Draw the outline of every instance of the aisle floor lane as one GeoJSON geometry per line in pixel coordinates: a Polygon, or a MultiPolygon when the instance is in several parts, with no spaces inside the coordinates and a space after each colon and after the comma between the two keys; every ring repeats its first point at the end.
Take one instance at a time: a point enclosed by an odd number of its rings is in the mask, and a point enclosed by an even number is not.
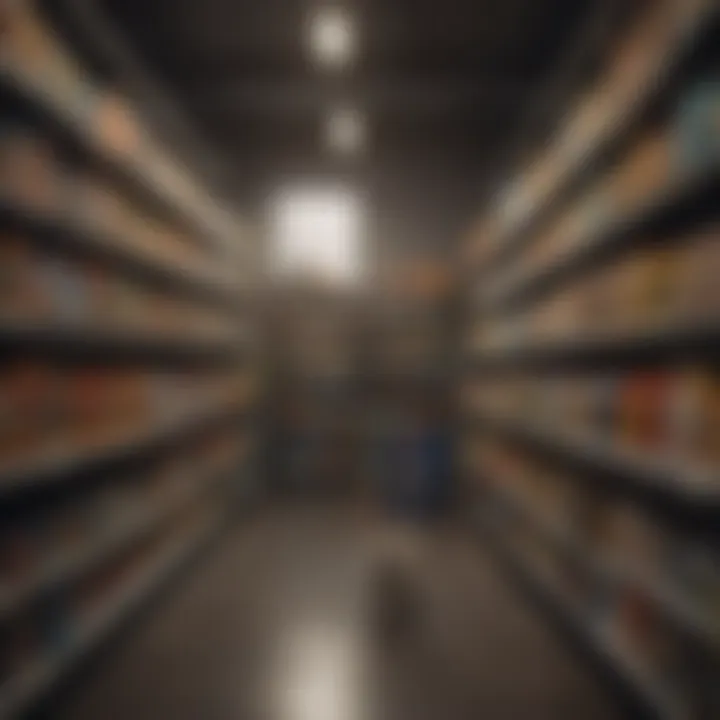
{"type": "Polygon", "coordinates": [[[619,715],[592,674],[506,581],[490,558],[455,530],[443,528],[424,533],[393,530],[364,510],[329,506],[284,508],[270,512],[233,532],[209,559],[152,608],[137,627],[86,676],[55,716],[61,720],[157,720],[426,720],[616,720],[619,715]],[[382,580],[389,558],[403,569],[400,582],[382,580]]]}

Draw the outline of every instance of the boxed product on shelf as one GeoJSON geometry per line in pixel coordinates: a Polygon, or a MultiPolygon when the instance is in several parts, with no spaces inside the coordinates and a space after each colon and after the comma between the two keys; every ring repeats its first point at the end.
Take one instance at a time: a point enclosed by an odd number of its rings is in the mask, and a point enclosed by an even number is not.
{"type": "Polygon", "coordinates": [[[639,450],[649,454],[666,452],[671,443],[671,431],[669,414],[674,378],[671,373],[660,371],[648,371],[631,374],[625,381],[621,390],[620,411],[620,424],[618,430],[618,441],[620,445],[639,450]]]}
{"type": "Polygon", "coordinates": [[[679,280],[685,258],[685,248],[676,245],[668,247],[662,246],[648,251],[642,256],[635,294],[631,294],[630,300],[636,307],[641,322],[648,325],[662,324],[673,318],[677,311],[680,298],[679,293],[679,280]]]}
{"type": "Polygon", "coordinates": [[[62,173],[58,169],[58,163],[50,141],[25,128],[9,125],[0,126],[0,193],[11,200],[19,202],[31,207],[47,209],[56,209],[63,206],[65,186],[62,173]]]}
{"type": "Polygon", "coordinates": [[[581,492],[581,487],[573,476],[561,469],[541,464],[531,458],[527,458],[523,491],[523,496],[530,501],[530,506],[547,525],[560,535],[570,538],[573,526],[574,507],[581,492]]]}
{"type": "Polygon", "coordinates": [[[179,414],[206,407],[213,398],[206,390],[208,380],[201,374],[157,373],[129,370],[121,372],[114,369],[102,367],[86,367],[68,377],[72,424],[78,447],[91,447],[97,443],[111,443],[126,437],[130,439],[139,432],[149,432],[165,420],[177,418],[179,414]]]}
{"type": "Polygon", "coordinates": [[[21,320],[76,325],[88,324],[104,330],[133,328],[183,337],[190,333],[210,339],[228,338],[234,329],[234,323],[217,312],[196,305],[172,294],[158,291],[125,277],[117,270],[96,262],[69,257],[21,237],[13,235],[0,239],[0,260],[4,261],[0,276],[0,317],[14,323],[21,320]]]}
{"type": "Polygon", "coordinates": [[[676,317],[688,319],[698,323],[720,319],[720,284],[717,279],[720,275],[720,228],[710,227],[688,238],[682,249],[685,258],[679,263],[677,285],[676,284],[677,298],[675,313],[676,317]]]}
{"type": "Polygon", "coordinates": [[[618,587],[615,599],[614,614],[611,623],[611,637],[620,650],[642,667],[646,668],[659,682],[671,682],[677,692],[677,670],[683,659],[685,644],[676,624],[672,623],[643,590],[631,585],[618,587]]]}
{"type": "Polygon", "coordinates": [[[668,64],[674,60],[673,56],[679,45],[687,41],[690,32],[705,11],[707,0],[671,0],[667,2],[650,3],[633,22],[631,31],[624,36],[614,49],[612,62],[604,76],[599,90],[607,95],[616,117],[635,106],[640,98],[657,85],[668,64]]]}
{"type": "Polygon", "coordinates": [[[678,302],[678,288],[683,260],[683,250],[676,245],[670,246],[663,245],[638,251],[615,266],[607,276],[611,290],[615,290],[626,308],[624,321],[618,307],[618,320],[622,323],[621,330],[634,330],[656,325],[662,325],[674,317],[678,302]]]}
{"type": "Polygon", "coordinates": [[[85,368],[68,375],[68,384],[71,419],[70,430],[72,434],[74,446],[80,448],[90,448],[112,442],[119,436],[119,420],[114,414],[115,408],[111,401],[111,393],[113,377],[111,371],[100,368],[85,368]]]}
{"type": "Polygon", "coordinates": [[[171,159],[165,150],[149,136],[143,150],[143,159],[147,170],[155,179],[158,184],[167,190],[179,207],[198,208],[203,217],[208,217],[212,214],[214,205],[209,196],[193,183],[184,167],[171,159]]]}
{"type": "Polygon", "coordinates": [[[150,383],[149,388],[151,406],[157,408],[166,416],[171,417],[175,414],[182,414],[196,407],[196,398],[193,393],[192,382],[193,378],[191,373],[164,373],[153,378],[150,383]]]}
{"type": "Polygon", "coordinates": [[[65,98],[77,108],[81,107],[82,103],[91,93],[83,86],[81,70],[68,54],[61,49],[50,30],[41,19],[33,7],[33,2],[5,2],[2,9],[3,19],[1,32],[3,60],[12,64],[23,76],[31,78],[32,83],[45,91],[65,98]]]}
{"type": "Polygon", "coordinates": [[[166,227],[159,223],[153,222],[145,218],[141,223],[139,235],[142,239],[142,246],[144,250],[150,252],[158,257],[177,264],[189,269],[205,267],[205,261],[187,236],[180,231],[166,227]]]}
{"type": "Polygon", "coordinates": [[[35,251],[33,246],[24,236],[9,234],[5,231],[0,238],[0,318],[11,321],[24,320],[36,320],[46,316],[48,309],[47,298],[36,270],[35,251]]]}
{"type": "Polygon", "coordinates": [[[716,168],[720,162],[720,77],[717,73],[695,82],[686,89],[681,96],[676,118],[676,125],[677,163],[682,171],[690,173],[716,168]]]}
{"type": "MultiPolygon", "coordinates": [[[[720,383],[720,370],[715,367],[692,368],[679,375],[673,410],[672,421],[675,450],[686,464],[712,468],[716,472],[720,472],[720,383]]],[[[710,481],[718,481],[711,476],[710,481]]]]}
{"type": "Polygon", "coordinates": [[[64,381],[56,369],[42,363],[24,360],[0,366],[0,418],[0,467],[11,466],[22,457],[35,458],[62,448],[65,442],[64,433],[67,421],[64,381]]]}
{"type": "Polygon", "coordinates": [[[162,262],[176,263],[189,269],[203,266],[204,260],[194,244],[183,232],[153,218],[141,208],[135,206],[104,178],[96,172],[76,169],[68,179],[75,200],[69,204],[73,215],[79,219],[80,223],[109,234],[116,242],[124,244],[144,255],[162,262]]]}
{"type": "Polygon", "coordinates": [[[529,310],[491,322],[484,337],[515,337],[520,342],[530,339],[539,342],[568,339],[580,334],[584,336],[620,334],[624,336],[643,330],[676,326],[682,323],[699,325],[716,319],[720,310],[720,301],[714,302],[719,289],[714,281],[720,256],[720,244],[714,231],[710,230],[696,237],[678,238],[637,249],[612,263],[579,277],[567,287],[562,287],[529,310]]]}
{"type": "Polygon", "coordinates": [[[471,229],[467,236],[467,241],[463,244],[462,255],[462,264],[468,267],[481,267],[489,256],[491,245],[489,238],[493,231],[493,226],[491,221],[483,217],[471,229]]]}
{"type": "Polygon", "coordinates": [[[615,496],[605,503],[602,515],[598,517],[593,536],[594,552],[598,557],[602,557],[618,570],[622,576],[634,580],[647,581],[651,583],[660,583],[665,575],[665,564],[671,536],[667,527],[663,525],[641,507],[615,496]]]}
{"type": "Polygon", "coordinates": [[[193,486],[197,483],[206,483],[211,480],[203,465],[202,454],[193,449],[182,449],[175,455],[161,458],[153,472],[150,492],[159,501],[165,496],[173,496],[193,486]]]}
{"type": "Polygon", "coordinates": [[[647,674],[654,679],[658,687],[665,687],[667,697],[677,708],[676,712],[688,717],[715,717],[719,708],[717,690],[718,655],[708,651],[692,639],[641,589],[628,586],[618,592],[615,607],[615,615],[611,630],[613,640],[622,654],[626,655],[631,662],[644,668],[647,674]]]}
{"type": "Polygon", "coordinates": [[[110,152],[125,156],[139,156],[143,151],[143,134],[137,118],[129,103],[123,98],[107,91],[99,94],[90,123],[90,130],[102,148],[110,152]]]}
{"type": "Polygon", "coordinates": [[[577,103],[566,123],[560,136],[546,162],[550,164],[552,158],[557,168],[555,182],[561,179],[566,169],[576,166],[587,154],[592,149],[596,139],[607,125],[608,117],[608,104],[607,93],[598,92],[596,88],[585,92],[584,97],[577,103]]]}
{"type": "Polygon", "coordinates": [[[42,294],[45,308],[43,320],[54,321],[64,324],[83,324],[89,322],[94,314],[101,306],[95,304],[92,292],[92,280],[94,269],[91,265],[70,260],[55,254],[39,250],[35,252],[33,272],[35,276],[34,284],[42,294]]]}
{"type": "Polygon", "coordinates": [[[90,290],[90,304],[93,314],[93,322],[101,327],[106,324],[110,327],[124,328],[153,329],[156,312],[153,301],[156,295],[148,291],[137,283],[129,281],[110,270],[98,265],[87,266],[86,274],[90,290]]]}
{"type": "Polygon", "coordinates": [[[673,172],[672,141],[668,133],[662,130],[650,133],[637,145],[610,176],[609,192],[617,215],[624,215],[656,197],[672,178],[673,172]]]}
{"type": "Polygon", "coordinates": [[[151,381],[151,374],[130,370],[119,375],[116,394],[118,405],[118,415],[126,420],[131,427],[141,427],[155,416],[159,415],[158,409],[153,406],[148,386],[151,381]]]}
{"type": "Polygon", "coordinates": [[[534,377],[519,376],[509,380],[476,383],[472,388],[469,409],[489,417],[538,428],[552,427],[560,438],[579,436],[580,440],[598,444],[611,452],[637,451],[641,457],[664,459],[667,464],[687,471],[680,475],[706,482],[715,482],[713,469],[720,467],[720,456],[717,443],[720,387],[717,371],[711,365],[662,371],[639,369],[622,373],[534,377]]]}
{"type": "MultiPolygon", "coordinates": [[[[613,436],[618,423],[618,399],[619,389],[622,379],[618,374],[610,372],[589,376],[582,376],[583,389],[582,408],[582,416],[576,426],[579,431],[585,436],[589,435],[601,443],[608,443],[613,436]]],[[[568,429],[572,430],[572,423],[568,429]]]]}
{"type": "Polygon", "coordinates": [[[133,232],[137,225],[134,212],[118,191],[96,173],[80,168],[75,168],[68,178],[68,183],[71,189],[71,200],[68,204],[69,216],[78,218],[78,224],[92,228],[98,228],[123,235],[123,241],[133,244],[138,241],[133,232]]]}
{"type": "Polygon", "coordinates": [[[223,437],[222,433],[210,441],[194,441],[186,448],[155,462],[145,471],[131,470],[82,494],[40,509],[32,509],[19,516],[0,533],[0,599],[12,589],[48,573],[52,576],[65,562],[100,549],[103,543],[116,539],[118,534],[131,528],[140,533],[143,528],[138,522],[153,523],[153,508],[159,511],[194,486],[211,482],[215,473],[230,465],[227,454],[221,457],[214,452],[222,445],[223,437]]]}

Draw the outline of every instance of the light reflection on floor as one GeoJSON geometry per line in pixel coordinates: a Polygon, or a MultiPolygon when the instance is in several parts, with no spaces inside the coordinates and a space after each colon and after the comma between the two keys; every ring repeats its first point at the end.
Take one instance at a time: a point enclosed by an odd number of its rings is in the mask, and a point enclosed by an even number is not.
{"type": "Polygon", "coordinates": [[[279,686],[274,694],[282,703],[277,716],[289,720],[362,720],[363,696],[362,678],[363,652],[359,637],[348,630],[347,626],[317,622],[298,628],[296,633],[289,637],[281,650],[282,666],[276,676],[279,686]]]}

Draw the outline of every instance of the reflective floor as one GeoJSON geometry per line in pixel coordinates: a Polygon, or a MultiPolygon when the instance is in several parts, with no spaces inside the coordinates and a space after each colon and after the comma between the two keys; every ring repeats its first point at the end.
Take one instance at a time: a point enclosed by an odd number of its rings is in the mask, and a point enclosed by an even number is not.
{"type": "Polygon", "coordinates": [[[235,531],[169,593],[87,675],[55,715],[65,720],[165,719],[188,720],[473,720],[613,720],[619,716],[597,680],[555,635],[552,629],[507,582],[481,548],[455,530],[438,527],[426,533],[390,527],[365,509],[331,506],[285,508],[268,512],[235,531]]]}

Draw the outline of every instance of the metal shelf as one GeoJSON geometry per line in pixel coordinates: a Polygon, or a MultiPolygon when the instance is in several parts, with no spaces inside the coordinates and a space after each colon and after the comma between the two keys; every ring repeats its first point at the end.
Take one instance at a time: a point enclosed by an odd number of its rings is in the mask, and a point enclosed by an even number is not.
{"type": "Polygon", "coordinates": [[[720,350],[720,319],[697,324],[661,324],[623,333],[590,335],[564,340],[523,345],[485,352],[471,349],[470,365],[486,371],[562,367],[591,367],[639,364],[655,365],[671,361],[702,358],[717,354],[720,350]]]}
{"type": "Polygon", "coordinates": [[[64,324],[34,324],[30,320],[26,322],[18,320],[12,322],[0,320],[0,348],[1,352],[42,353],[62,357],[109,360],[114,363],[120,361],[138,361],[152,363],[197,362],[226,363],[237,361],[243,349],[242,343],[231,340],[212,340],[205,337],[194,338],[190,335],[173,335],[150,330],[112,329],[92,323],[64,324]]]}
{"type": "Polygon", "coordinates": [[[695,512],[704,517],[711,515],[716,517],[720,509],[720,488],[714,473],[678,466],[665,459],[625,450],[585,437],[566,435],[556,431],[548,431],[536,425],[511,418],[494,417],[478,413],[477,417],[483,425],[499,433],[576,463],[596,474],[600,472],[607,477],[623,479],[621,485],[626,491],[638,492],[662,501],[669,507],[688,512],[695,512]]]}
{"type": "Polygon", "coordinates": [[[140,511],[130,520],[126,520],[112,531],[100,544],[54,558],[48,566],[44,566],[29,579],[0,593],[0,621],[17,612],[38,596],[54,587],[71,582],[89,573],[107,563],[149,537],[163,525],[174,517],[192,502],[219,485],[230,471],[224,471],[208,482],[207,479],[197,480],[179,496],[172,499],[169,505],[148,508],[140,511]]]}
{"type": "Polygon", "coordinates": [[[503,503],[508,505],[538,532],[539,537],[603,582],[623,586],[632,586],[638,588],[649,597],[671,622],[696,642],[716,653],[720,648],[720,623],[702,609],[685,597],[677,590],[651,577],[640,569],[628,569],[593,556],[579,545],[569,532],[565,531],[542,517],[517,493],[496,486],[491,490],[503,503]]]}
{"type": "Polygon", "coordinates": [[[480,523],[483,536],[488,539],[496,555],[533,600],[550,614],[557,625],[617,686],[632,704],[633,717],[645,717],[657,720],[687,720],[689,713],[682,700],[627,651],[620,647],[603,626],[586,613],[579,610],[544,578],[512,543],[504,537],[508,532],[494,526],[491,520],[482,518],[480,523]]]}
{"type": "Polygon", "coordinates": [[[87,618],[70,647],[65,650],[39,658],[18,675],[10,679],[0,690],[0,719],[7,720],[17,717],[38,702],[85,658],[102,643],[156,591],[172,578],[213,536],[214,528],[207,528],[163,551],[143,568],[141,572],[107,604],[87,618]]]}
{"type": "Polygon", "coordinates": [[[555,261],[540,268],[521,269],[502,283],[499,289],[491,293],[491,298],[485,309],[492,313],[514,310],[535,300],[551,291],[565,280],[592,266],[599,261],[626,248],[628,239],[642,229],[673,215],[679,207],[717,187],[720,174],[717,167],[711,167],[688,176],[677,176],[671,180],[664,190],[628,214],[614,220],[607,226],[589,229],[585,237],[580,238],[569,251],[555,261]]]}
{"type": "Polygon", "coordinates": [[[72,216],[37,209],[0,197],[0,217],[16,226],[26,229],[34,235],[66,245],[117,264],[132,273],[149,279],[160,286],[172,288],[192,297],[203,298],[234,312],[242,308],[243,301],[242,295],[235,291],[230,284],[211,271],[209,265],[206,271],[163,259],[127,240],[123,235],[90,225],[72,216]]]}
{"type": "MultiPolygon", "coordinates": [[[[171,168],[157,168],[151,159],[138,154],[132,155],[122,155],[102,145],[98,138],[94,137],[81,109],[73,105],[58,89],[42,83],[7,58],[0,57],[0,82],[27,101],[87,153],[121,175],[154,202],[160,204],[186,227],[207,247],[209,238],[213,241],[210,245],[216,249],[237,242],[237,238],[227,237],[225,232],[219,230],[218,226],[226,223],[208,215],[208,211],[200,207],[197,200],[193,203],[191,199],[180,194],[161,177],[161,173],[168,173],[171,168]]],[[[207,202],[214,205],[208,196],[207,202]]]]}
{"type": "Polygon", "coordinates": [[[621,109],[615,122],[605,127],[589,147],[576,155],[555,185],[545,190],[540,198],[535,200],[531,209],[495,243],[497,248],[479,270],[481,274],[492,271],[507,261],[531,241],[534,229],[546,218],[554,212],[568,194],[574,192],[580,180],[594,169],[600,159],[623,141],[642,120],[649,105],[666,91],[685,61],[692,52],[703,34],[712,24],[718,15],[718,8],[712,0],[706,0],[698,4],[690,22],[678,34],[674,45],[668,47],[658,60],[659,66],[655,72],[653,81],[647,83],[643,93],[638,94],[635,102],[621,109]]]}
{"type": "Polygon", "coordinates": [[[99,447],[85,448],[75,448],[69,451],[49,453],[13,465],[0,468],[0,500],[14,494],[63,481],[64,479],[134,458],[170,443],[178,442],[185,436],[240,414],[245,409],[238,404],[224,402],[176,414],[173,418],[133,432],[122,438],[99,447]]]}

